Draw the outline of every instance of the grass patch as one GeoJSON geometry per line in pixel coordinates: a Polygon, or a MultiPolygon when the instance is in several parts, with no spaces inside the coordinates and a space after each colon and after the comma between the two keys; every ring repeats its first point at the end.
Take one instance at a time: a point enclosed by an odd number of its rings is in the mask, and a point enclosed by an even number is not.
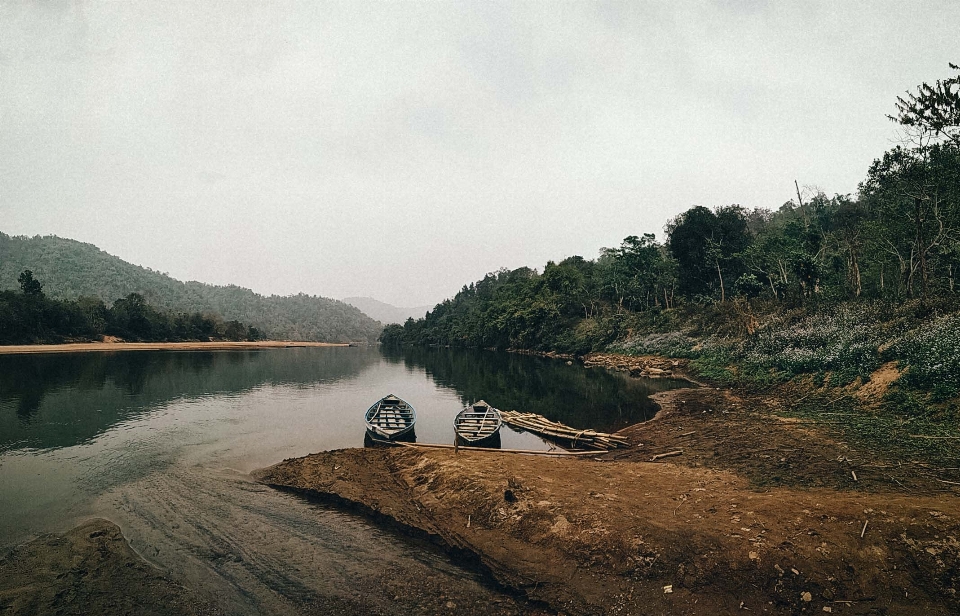
{"type": "Polygon", "coordinates": [[[883,412],[871,412],[863,409],[854,401],[847,399],[837,401],[826,394],[811,396],[795,404],[780,414],[786,417],[811,420],[850,444],[868,451],[883,451],[889,460],[918,461],[946,467],[957,467],[960,459],[960,437],[955,425],[946,423],[939,417],[929,414],[916,414],[913,407],[902,407],[886,406],[883,412]]]}

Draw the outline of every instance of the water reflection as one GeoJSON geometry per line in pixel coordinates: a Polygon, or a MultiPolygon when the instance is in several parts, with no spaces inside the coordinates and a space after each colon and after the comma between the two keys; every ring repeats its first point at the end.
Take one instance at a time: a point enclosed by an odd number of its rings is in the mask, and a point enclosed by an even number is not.
{"type": "Polygon", "coordinates": [[[659,407],[648,398],[651,393],[690,385],[686,381],[671,379],[638,379],[600,369],[586,369],[557,360],[497,352],[428,348],[383,349],[384,356],[390,361],[403,364],[409,369],[422,369],[438,384],[455,390],[466,405],[483,398],[499,409],[536,413],[576,428],[615,431],[632,424],[651,419],[659,407]]]}
{"type": "MultiPolygon", "coordinates": [[[[241,474],[299,455],[364,444],[364,411],[385,392],[394,392],[417,408],[417,442],[454,445],[453,420],[465,403],[483,399],[498,408],[531,411],[574,426],[608,430],[649,417],[655,409],[645,395],[673,384],[669,381],[642,381],[553,360],[485,352],[416,349],[384,356],[378,348],[307,348],[214,352],[143,352],[0,356],[0,549],[36,533],[66,528],[74,521],[94,514],[114,519],[135,501],[174,474],[183,478],[183,507],[187,507],[191,482],[200,481],[214,470],[230,469],[241,474]]],[[[547,449],[552,446],[530,433],[518,433],[506,427],[500,430],[503,449],[547,449]]],[[[194,496],[197,511],[218,508],[220,497],[194,496]]],[[[152,523],[162,526],[162,510],[140,511],[152,523]]],[[[206,521],[200,518],[193,526],[202,529],[206,521]]],[[[167,503],[169,499],[157,495],[155,503],[167,503]]]]}
{"type": "Polygon", "coordinates": [[[0,356],[0,452],[16,448],[60,448],[84,444],[116,425],[136,418],[174,400],[195,399],[213,396],[235,396],[265,385],[288,385],[306,387],[353,377],[381,359],[375,349],[329,348],[320,353],[300,348],[213,352],[145,352],[7,355],[0,356]]]}

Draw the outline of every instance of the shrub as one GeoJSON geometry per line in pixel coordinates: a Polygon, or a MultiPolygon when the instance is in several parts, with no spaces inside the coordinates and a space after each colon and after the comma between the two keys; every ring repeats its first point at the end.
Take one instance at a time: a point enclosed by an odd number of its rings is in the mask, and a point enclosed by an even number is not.
{"type": "Polygon", "coordinates": [[[908,386],[925,389],[931,392],[934,402],[957,396],[960,391],[960,314],[951,314],[922,323],[918,328],[899,338],[884,351],[884,359],[898,359],[907,369],[903,379],[908,386]]]}

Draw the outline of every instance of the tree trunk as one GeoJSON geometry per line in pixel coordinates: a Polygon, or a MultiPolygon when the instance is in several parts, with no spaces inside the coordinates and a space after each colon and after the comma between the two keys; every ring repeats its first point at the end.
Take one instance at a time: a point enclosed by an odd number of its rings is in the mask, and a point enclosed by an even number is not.
{"type": "Polygon", "coordinates": [[[922,202],[921,198],[917,197],[915,201],[916,247],[918,252],[919,260],[921,291],[921,301],[925,302],[927,298],[928,277],[926,257],[926,251],[924,243],[922,208],[921,210],[922,202]]]}
{"type": "Polygon", "coordinates": [[[720,282],[721,290],[721,303],[725,302],[725,291],[723,278],[720,266],[719,261],[716,261],[716,265],[720,282]]]}

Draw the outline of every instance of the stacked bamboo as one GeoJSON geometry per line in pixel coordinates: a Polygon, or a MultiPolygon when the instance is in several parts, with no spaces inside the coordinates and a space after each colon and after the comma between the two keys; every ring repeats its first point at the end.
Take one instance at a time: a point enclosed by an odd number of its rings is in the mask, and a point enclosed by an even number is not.
{"type": "Polygon", "coordinates": [[[551,421],[540,415],[532,413],[524,413],[516,411],[500,411],[503,422],[514,427],[529,431],[551,439],[560,440],[575,448],[581,447],[602,450],[608,450],[623,447],[629,447],[630,443],[624,437],[613,434],[603,433],[592,430],[579,430],[560,423],[551,421]]]}

